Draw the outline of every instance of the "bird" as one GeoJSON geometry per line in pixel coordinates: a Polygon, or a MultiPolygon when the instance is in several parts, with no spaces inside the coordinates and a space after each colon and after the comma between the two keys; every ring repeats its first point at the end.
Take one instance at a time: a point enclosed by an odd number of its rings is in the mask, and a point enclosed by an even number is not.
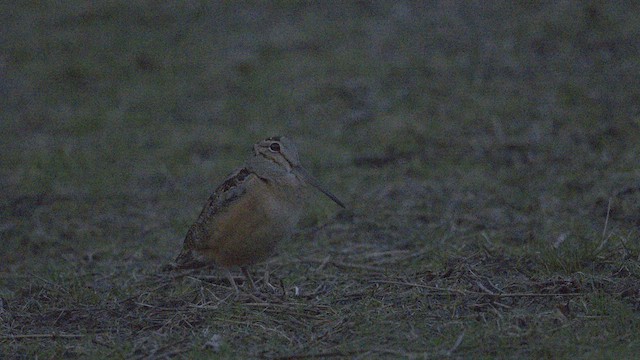
{"type": "Polygon", "coordinates": [[[231,173],[215,190],[209,198],[197,219],[187,231],[181,251],[175,260],[174,269],[197,268],[213,264],[225,268],[230,283],[238,293],[239,289],[231,275],[230,268],[239,267],[253,290],[254,284],[246,267],[265,261],[273,252],[280,241],[290,238],[303,211],[304,189],[307,185],[311,185],[328,197],[341,207],[345,208],[344,203],[326,189],[302,167],[299,159],[298,150],[293,141],[283,136],[273,136],[253,144],[253,155],[240,167],[231,173]]]}

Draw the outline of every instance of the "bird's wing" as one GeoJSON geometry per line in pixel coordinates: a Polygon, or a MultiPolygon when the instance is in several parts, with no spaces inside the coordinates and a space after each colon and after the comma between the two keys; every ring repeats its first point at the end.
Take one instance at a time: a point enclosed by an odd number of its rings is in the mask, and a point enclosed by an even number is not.
{"type": "Polygon", "coordinates": [[[197,220],[196,223],[206,223],[207,220],[241,196],[246,190],[244,185],[249,176],[253,173],[244,167],[233,172],[214,192],[209,198],[197,220]]]}
{"type": "Polygon", "coordinates": [[[198,218],[188,231],[184,241],[183,251],[187,249],[205,249],[209,246],[207,241],[210,237],[211,228],[206,224],[218,213],[240,198],[246,191],[245,183],[253,173],[245,167],[243,167],[233,172],[214,192],[209,198],[198,218]]]}
{"type": "Polygon", "coordinates": [[[203,257],[203,252],[211,248],[210,240],[213,234],[211,232],[215,230],[208,224],[216,215],[227,208],[241,197],[246,191],[246,182],[250,180],[255,174],[247,168],[243,167],[233,172],[214,192],[209,198],[195,223],[189,229],[184,240],[183,247],[171,268],[196,268],[206,265],[207,259],[203,257]]]}

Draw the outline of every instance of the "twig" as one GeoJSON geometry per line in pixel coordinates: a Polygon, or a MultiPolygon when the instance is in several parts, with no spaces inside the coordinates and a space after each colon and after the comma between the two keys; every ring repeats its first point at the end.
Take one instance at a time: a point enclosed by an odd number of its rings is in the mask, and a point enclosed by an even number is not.
{"type": "MultiPolygon", "coordinates": [[[[285,302],[287,303],[277,303],[257,302],[253,302],[251,303],[247,303],[243,304],[246,306],[263,307],[275,307],[291,309],[292,308],[299,308],[301,307],[306,308],[311,307],[307,304],[301,303],[285,302]]],[[[314,309],[319,307],[328,308],[330,307],[328,306],[324,305],[314,305],[313,307],[314,309]]]]}
{"type": "Polygon", "coordinates": [[[321,259],[301,259],[292,262],[295,263],[316,263],[328,265],[332,265],[339,268],[349,268],[369,271],[374,272],[384,272],[384,268],[377,267],[365,265],[354,264],[335,261],[326,261],[325,259],[319,260],[321,259]]]}
{"type": "Polygon", "coordinates": [[[347,357],[366,353],[369,351],[362,350],[357,351],[348,351],[344,352],[340,351],[336,351],[323,353],[307,354],[295,354],[293,355],[274,357],[270,359],[274,360],[284,360],[307,359],[321,358],[338,357],[347,357]]]}
{"type": "Polygon", "coordinates": [[[371,271],[376,272],[381,272],[385,270],[377,267],[376,267],[364,265],[353,264],[334,261],[330,261],[329,264],[333,265],[339,268],[349,268],[363,270],[371,271]]]}
{"type": "Polygon", "coordinates": [[[489,294],[482,292],[445,288],[440,288],[414,283],[385,280],[375,280],[374,283],[384,283],[401,285],[422,288],[440,292],[453,293],[461,295],[470,295],[489,296],[502,298],[507,297],[543,297],[566,296],[582,296],[585,294],[579,293],[509,293],[489,294]]]}
{"type": "Polygon", "coordinates": [[[424,252],[424,250],[423,250],[416,252],[409,250],[390,250],[388,251],[381,251],[373,252],[366,254],[363,255],[363,258],[368,259],[388,256],[405,255],[413,256],[416,254],[420,254],[424,252]]]}
{"type": "Polygon", "coordinates": [[[501,303],[496,301],[493,301],[492,304],[493,304],[506,309],[512,309],[513,307],[506,304],[501,303]]]}
{"type": "Polygon", "coordinates": [[[0,272],[0,278],[4,278],[13,279],[13,278],[20,279],[30,278],[34,276],[30,274],[16,274],[5,272],[0,272]]]}
{"type": "Polygon", "coordinates": [[[496,295],[495,293],[487,288],[479,281],[477,281],[476,284],[477,286],[488,294],[491,295],[496,295]]]}
{"type": "MultiPolygon", "coordinates": [[[[414,283],[405,282],[389,280],[374,280],[373,283],[381,283],[401,285],[412,287],[423,288],[435,291],[451,293],[462,295],[469,295],[470,291],[447,288],[440,288],[414,283]]],[[[481,293],[476,293],[479,294],[485,295],[487,294],[481,293]]]]}
{"type": "Polygon", "coordinates": [[[8,335],[0,336],[0,341],[7,340],[35,339],[47,338],[51,339],[60,338],[81,338],[87,335],[75,334],[67,334],[47,333],[42,334],[24,334],[8,335]]]}

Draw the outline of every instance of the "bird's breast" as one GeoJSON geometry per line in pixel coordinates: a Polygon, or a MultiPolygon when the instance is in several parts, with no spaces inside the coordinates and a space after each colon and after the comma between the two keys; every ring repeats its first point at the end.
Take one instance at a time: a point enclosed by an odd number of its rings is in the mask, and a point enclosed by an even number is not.
{"type": "Polygon", "coordinates": [[[243,195],[219,216],[214,226],[216,230],[216,261],[224,266],[244,265],[258,262],[263,260],[271,254],[279,241],[290,237],[300,217],[302,204],[297,195],[293,194],[294,190],[255,178],[247,188],[243,195]]]}

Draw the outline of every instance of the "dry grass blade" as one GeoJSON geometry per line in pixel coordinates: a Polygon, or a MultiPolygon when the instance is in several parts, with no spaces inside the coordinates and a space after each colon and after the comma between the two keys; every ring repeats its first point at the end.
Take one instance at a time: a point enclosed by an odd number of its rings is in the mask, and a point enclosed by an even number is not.
{"type": "Polygon", "coordinates": [[[45,334],[26,334],[4,335],[0,335],[0,341],[22,340],[33,339],[50,339],[54,340],[57,338],[67,338],[71,339],[80,338],[88,335],[75,334],[55,333],[47,333],[45,334]]]}

